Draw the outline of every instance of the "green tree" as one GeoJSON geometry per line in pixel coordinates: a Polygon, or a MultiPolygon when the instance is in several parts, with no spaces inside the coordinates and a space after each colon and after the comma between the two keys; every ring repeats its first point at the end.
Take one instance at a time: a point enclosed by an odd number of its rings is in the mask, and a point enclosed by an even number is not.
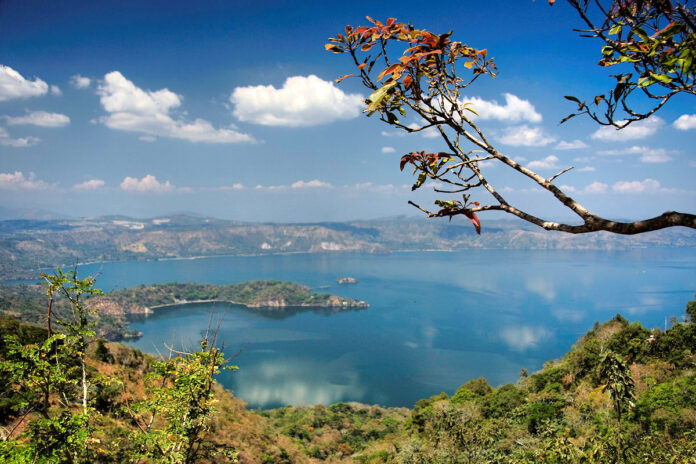
{"type": "Polygon", "coordinates": [[[567,0],[588,28],[580,31],[583,36],[599,39],[603,44],[599,66],[623,70],[612,75],[616,84],[609,92],[595,96],[589,104],[574,97],[565,97],[577,103],[579,111],[570,115],[564,121],[580,114],[585,114],[600,124],[622,128],[633,122],[648,118],[659,110],[672,98],[679,94],[696,95],[696,7],[685,1],[657,0],[613,0],[607,3],[596,0],[567,0]],[[638,110],[636,105],[639,100],[646,109],[638,110]]]}
{"type": "Polygon", "coordinates": [[[617,416],[617,462],[620,464],[622,459],[621,424],[622,417],[634,404],[634,393],[635,387],[631,372],[628,366],[621,356],[611,351],[605,352],[600,360],[599,371],[599,377],[604,382],[603,391],[608,391],[610,397],[617,416]]]}
{"type": "MultiPolygon", "coordinates": [[[[450,199],[436,200],[437,209],[431,211],[415,203],[410,203],[431,217],[451,217],[461,215],[468,216],[480,234],[481,226],[477,213],[488,211],[503,211],[546,229],[578,234],[604,230],[620,234],[636,234],[678,225],[696,228],[696,215],[669,211],[657,217],[633,222],[618,222],[601,217],[586,208],[553,182],[560,176],[570,170],[572,166],[548,178],[515,161],[497,149],[477,124],[475,104],[465,101],[465,90],[482,76],[495,77],[496,66],[486,49],[476,49],[452,39],[452,32],[436,34],[390,18],[385,23],[368,17],[369,25],[360,27],[346,26],[345,32],[329,39],[326,49],[330,52],[349,55],[364,86],[372,92],[366,101],[365,113],[369,116],[377,114],[382,121],[396,128],[411,133],[434,129],[444,144],[441,152],[413,151],[402,156],[400,164],[401,171],[409,164],[417,178],[411,189],[416,190],[430,180],[445,184],[445,188],[435,188],[436,192],[449,195],[450,199]],[[513,205],[486,177],[484,160],[499,163],[525,177],[554,196],[556,200],[580,218],[583,224],[575,225],[549,221],[513,205]],[[420,123],[408,124],[403,120],[410,113],[420,123]],[[472,198],[472,192],[484,192],[485,200],[472,198]]],[[[675,54],[674,47],[664,46],[679,35],[664,31],[665,40],[655,46],[667,61],[683,59],[675,54]]],[[[642,89],[649,88],[653,79],[658,86],[666,75],[657,71],[662,78],[652,77],[640,83],[642,89]]],[[[682,50],[689,54],[693,49],[688,42],[682,50]]],[[[338,82],[353,75],[339,77],[338,82]]]]}
{"type": "Polygon", "coordinates": [[[153,372],[146,376],[146,398],[135,403],[132,407],[128,403],[128,411],[138,428],[132,436],[139,447],[133,461],[138,462],[143,455],[152,461],[170,464],[188,464],[219,455],[236,462],[236,451],[223,444],[216,443],[211,434],[212,419],[216,411],[215,407],[214,378],[222,369],[237,370],[236,366],[227,365],[222,350],[216,347],[207,336],[200,342],[200,349],[192,352],[170,349],[170,358],[153,364],[153,372]]]}

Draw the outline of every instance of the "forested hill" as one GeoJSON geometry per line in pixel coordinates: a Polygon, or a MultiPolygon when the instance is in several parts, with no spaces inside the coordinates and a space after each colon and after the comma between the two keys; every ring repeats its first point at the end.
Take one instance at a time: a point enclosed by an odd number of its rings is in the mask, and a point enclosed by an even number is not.
{"type": "MultiPolygon", "coordinates": [[[[369,306],[366,302],[324,293],[314,293],[309,287],[295,283],[278,281],[251,281],[239,283],[219,285],[192,283],[170,283],[140,286],[112,291],[106,294],[92,297],[86,301],[86,305],[97,310],[92,316],[96,321],[98,335],[108,340],[138,337],[137,333],[130,329],[127,316],[137,314],[146,314],[159,307],[183,304],[194,302],[219,302],[243,305],[258,311],[271,311],[278,313],[290,308],[315,309],[324,308],[333,312],[349,310],[363,309],[369,306]]],[[[5,314],[26,322],[41,323],[45,320],[47,299],[45,286],[35,285],[0,285],[0,314],[5,314]]],[[[54,303],[56,315],[62,318],[70,317],[68,303],[58,294],[54,303]]]]}
{"type": "Polygon", "coordinates": [[[301,252],[306,253],[347,252],[382,253],[404,250],[459,250],[475,248],[534,249],[620,249],[671,246],[696,246],[696,231],[684,228],[674,228],[633,236],[621,236],[604,233],[580,236],[542,230],[521,221],[484,221],[482,235],[477,235],[467,219],[444,220],[402,217],[382,220],[302,224],[272,224],[250,223],[186,216],[163,217],[145,220],[114,216],[108,217],[58,220],[16,220],[0,221],[0,279],[8,280],[34,277],[37,269],[73,265],[77,262],[159,259],[205,256],[248,255],[301,252]]]}
{"type": "Polygon", "coordinates": [[[250,308],[280,309],[287,308],[332,308],[337,310],[369,307],[366,302],[324,293],[313,293],[309,287],[290,282],[272,281],[251,281],[242,283],[219,285],[191,283],[170,283],[140,286],[113,291],[104,296],[97,297],[95,305],[99,308],[107,303],[130,308],[130,312],[145,312],[158,307],[198,302],[222,302],[243,305],[250,308]]]}
{"type": "MultiPolygon", "coordinates": [[[[347,403],[283,408],[265,411],[249,411],[232,393],[216,386],[212,390],[215,405],[194,437],[199,450],[224,450],[224,454],[195,462],[234,462],[225,456],[235,456],[241,464],[278,463],[385,463],[569,464],[618,462],[619,436],[623,463],[692,463],[696,462],[696,325],[696,302],[689,302],[687,322],[677,322],[668,330],[648,330],[619,316],[590,330],[562,359],[547,362],[541,371],[529,375],[523,370],[517,383],[494,388],[483,378],[467,381],[457,390],[418,401],[411,410],[347,403]],[[626,388],[617,395],[609,395],[620,385],[626,388]]],[[[168,373],[194,368],[207,358],[192,354],[158,364],[154,358],[119,344],[96,341],[89,345],[88,372],[91,400],[86,424],[75,431],[66,426],[64,437],[80,436],[82,447],[70,449],[71,443],[40,434],[48,422],[32,409],[38,407],[25,377],[21,386],[12,374],[35,361],[25,355],[46,338],[45,329],[0,318],[0,329],[6,338],[0,341],[0,421],[4,431],[13,431],[0,442],[0,462],[34,462],[40,453],[70,450],[84,462],[112,463],[135,462],[145,456],[161,456],[157,444],[182,443],[173,431],[189,434],[177,421],[185,421],[191,405],[166,410],[190,394],[187,386],[200,374],[194,370],[163,388],[151,382],[168,373]],[[147,406],[165,413],[149,426],[144,426],[149,416],[147,406]],[[31,426],[14,428],[20,418],[31,426]],[[25,347],[22,351],[12,342],[12,337],[25,347]],[[45,440],[37,444],[30,439],[36,436],[45,440]]],[[[53,402],[48,417],[59,417],[60,401],[53,402]]],[[[69,394],[76,395],[80,392],[68,387],[69,394]]],[[[75,401],[66,394],[63,401],[75,401]]]]}

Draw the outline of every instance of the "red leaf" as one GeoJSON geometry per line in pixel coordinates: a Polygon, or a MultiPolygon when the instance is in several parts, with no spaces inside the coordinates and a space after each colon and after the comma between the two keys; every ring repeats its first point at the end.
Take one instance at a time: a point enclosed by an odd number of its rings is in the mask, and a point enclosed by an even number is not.
{"type": "Polygon", "coordinates": [[[469,218],[474,225],[477,233],[478,234],[480,235],[481,231],[481,225],[480,221],[475,213],[471,211],[464,211],[463,213],[469,218]]]}
{"type": "Polygon", "coordinates": [[[407,75],[403,80],[404,86],[407,88],[409,88],[413,80],[413,78],[409,75],[407,75]]]}
{"type": "Polygon", "coordinates": [[[395,18],[388,18],[387,23],[386,23],[388,27],[391,27],[394,22],[395,22],[395,18]]]}

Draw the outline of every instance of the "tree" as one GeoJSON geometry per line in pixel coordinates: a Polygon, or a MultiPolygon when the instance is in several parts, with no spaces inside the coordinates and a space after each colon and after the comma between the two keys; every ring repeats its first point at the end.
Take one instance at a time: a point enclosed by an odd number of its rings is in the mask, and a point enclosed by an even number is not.
{"type": "Polygon", "coordinates": [[[618,428],[617,433],[617,463],[621,463],[622,456],[621,433],[621,421],[622,415],[628,411],[633,405],[635,386],[630,369],[624,360],[617,354],[608,350],[600,359],[599,374],[600,379],[605,382],[603,387],[603,391],[608,391],[617,415],[618,428]]]}
{"type": "MultiPolygon", "coordinates": [[[[696,227],[696,215],[669,211],[659,216],[633,222],[618,222],[601,217],[587,209],[553,183],[572,166],[548,178],[542,176],[517,162],[497,149],[474,120],[476,108],[464,99],[463,91],[482,76],[495,77],[496,68],[486,49],[477,50],[451,38],[452,32],[436,34],[390,18],[384,23],[368,17],[371,25],[358,27],[346,26],[345,33],[332,37],[326,47],[329,52],[349,54],[364,86],[373,91],[366,101],[365,111],[369,117],[376,113],[383,122],[410,133],[436,129],[447,149],[439,153],[411,152],[401,157],[400,170],[411,164],[417,178],[411,190],[421,188],[428,179],[445,184],[448,188],[435,188],[436,192],[451,195],[461,195],[461,199],[435,200],[438,210],[430,211],[411,201],[408,202],[431,217],[452,217],[460,214],[469,217],[480,234],[481,226],[477,213],[485,211],[503,211],[546,229],[578,234],[599,231],[607,231],[620,234],[636,234],[674,226],[696,227]],[[568,224],[549,221],[514,206],[484,175],[484,161],[498,162],[533,181],[581,219],[582,224],[568,224]],[[470,192],[484,190],[493,198],[489,205],[472,200],[470,192]],[[408,125],[400,119],[406,116],[409,110],[421,124],[408,125]],[[468,77],[461,77],[459,64],[472,72],[468,77]]],[[[662,56],[669,57],[671,52],[664,44],[671,43],[666,39],[657,46],[662,56]]],[[[653,76],[650,81],[641,81],[642,89],[663,83],[653,76]]],[[[622,83],[624,91],[613,91],[613,97],[623,101],[623,92],[630,90],[626,81],[622,83]]],[[[581,106],[581,112],[589,111],[587,105],[572,97],[581,106]]],[[[338,82],[353,75],[339,77],[338,82]]]]}
{"type": "Polygon", "coordinates": [[[600,124],[622,128],[633,122],[648,118],[660,109],[673,97],[679,94],[696,95],[696,7],[689,8],[686,2],[663,0],[614,0],[606,7],[598,0],[567,0],[588,28],[580,30],[584,37],[599,38],[604,44],[601,51],[602,57],[598,64],[607,67],[621,66],[631,68],[633,72],[623,72],[612,75],[616,82],[615,87],[607,93],[595,96],[590,104],[573,97],[565,97],[578,103],[578,112],[570,115],[564,121],[580,114],[585,114],[600,124]],[[637,111],[634,93],[648,102],[647,109],[637,111]],[[599,22],[592,19],[593,13],[599,18],[599,22]]]}

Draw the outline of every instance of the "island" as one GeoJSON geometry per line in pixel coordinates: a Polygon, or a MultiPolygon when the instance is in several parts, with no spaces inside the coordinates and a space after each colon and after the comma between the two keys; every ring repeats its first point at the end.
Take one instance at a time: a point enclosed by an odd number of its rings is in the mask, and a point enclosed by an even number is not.
{"type": "Polygon", "coordinates": [[[347,284],[357,284],[358,280],[353,277],[342,277],[338,279],[338,284],[346,285],[347,284]]]}
{"type": "MultiPolygon", "coordinates": [[[[130,327],[130,316],[145,315],[168,307],[198,303],[221,303],[239,305],[253,311],[280,313],[284,311],[311,310],[325,309],[334,312],[368,309],[369,304],[364,301],[323,293],[316,293],[306,286],[286,281],[264,280],[219,285],[196,283],[168,283],[138,286],[116,290],[100,295],[89,297],[85,302],[88,307],[98,310],[93,314],[98,336],[112,341],[139,337],[139,333],[130,327]]],[[[0,315],[7,315],[25,322],[44,324],[46,307],[45,287],[38,285],[1,285],[0,290],[0,315]]],[[[70,317],[69,305],[59,297],[53,306],[56,316],[65,319],[70,317]]]]}

